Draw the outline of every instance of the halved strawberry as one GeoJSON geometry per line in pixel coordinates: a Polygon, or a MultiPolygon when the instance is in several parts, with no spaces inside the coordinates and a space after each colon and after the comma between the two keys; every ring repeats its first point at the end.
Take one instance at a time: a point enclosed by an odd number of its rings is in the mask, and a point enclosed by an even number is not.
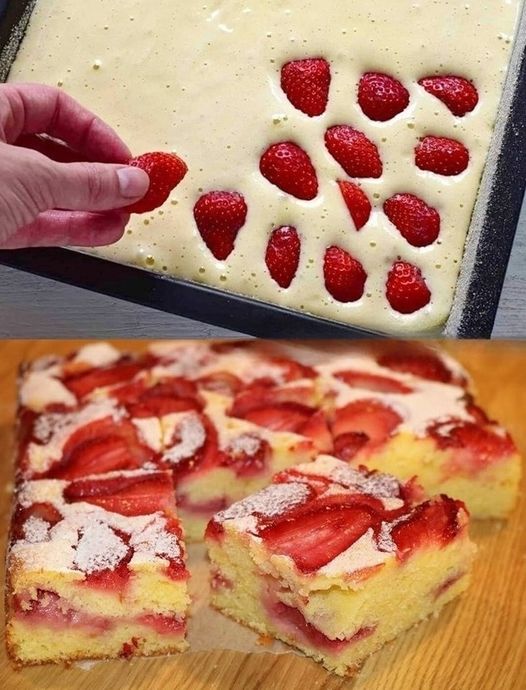
{"type": "Polygon", "coordinates": [[[458,519],[459,512],[466,509],[461,501],[454,500],[442,494],[441,496],[421,504],[416,507],[409,518],[394,526],[391,533],[392,538],[398,549],[398,557],[402,560],[407,559],[415,549],[422,548],[428,545],[442,547],[450,541],[458,534],[460,527],[458,519]]]}
{"type": "Polygon", "coordinates": [[[197,379],[197,384],[205,390],[211,391],[230,396],[234,395],[242,388],[242,382],[238,377],[231,373],[226,371],[217,371],[197,379]]]}
{"type": "Polygon", "coordinates": [[[140,468],[153,458],[153,452],[140,443],[134,425],[126,420],[116,423],[111,416],[89,423],[72,433],[64,445],[61,460],[46,473],[47,478],[74,479],[92,474],[99,474],[119,470],[140,468]]]}
{"type": "Polygon", "coordinates": [[[365,192],[357,184],[347,181],[337,181],[345,203],[354,223],[356,230],[360,230],[369,220],[372,210],[372,206],[365,192]]]}
{"type": "Polygon", "coordinates": [[[330,64],[323,58],[309,58],[287,62],[281,69],[281,86],[287,97],[294,107],[311,117],[318,116],[324,113],[327,107],[331,77],[330,64]]]}
{"type": "Polygon", "coordinates": [[[328,563],[358,540],[373,524],[375,520],[368,509],[350,505],[343,501],[337,504],[316,506],[316,502],[309,506],[309,511],[304,511],[299,515],[294,514],[261,529],[260,534],[267,548],[273,553],[286,555],[293,559],[298,569],[306,573],[315,571],[328,563]]]}
{"type": "Polygon", "coordinates": [[[64,498],[71,503],[82,501],[97,505],[106,510],[128,516],[145,515],[159,511],[175,512],[173,485],[169,472],[155,472],[142,475],[80,479],[69,484],[64,491],[64,498]]]}
{"type": "Polygon", "coordinates": [[[403,314],[411,314],[421,309],[427,305],[431,298],[431,293],[424,278],[420,269],[416,266],[404,261],[396,261],[389,272],[386,284],[386,296],[389,303],[394,310],[403,314]]]}
{"type": "Polygon", "coordinates": [[[436,423],[430,427],[429,433],[441,448],[450,448],[465,452],[459,452],[452,458],[451,465],[464,472],[475,472],[485,467],[500,458],[508,456],[516,452],[516,447],[508,433],[502,434],[496,432],[491,426],[485,427],[475,422],[454,419],[436,423]]]}
{"type": "Polygon", "coordinates": [[[78,584],[85,586],[111,592],[122,592],[125,588],[131,579],[131,572],[128,567],[128,563],[133,554],[131,549],[129,549],[126,557],[113,569],[107,569],[96,571],[86,574],[85,579],[78,584]]]}
{"type": "Polygon", "coordinates": [[[401,416],[391,407],[375,399],[363,399],[351,402],[335,411],[332,426],[332,432],[335,437],[353,432],[367,435],[369,443],[377,444],[382,443],[391,435],[402,421],[401,416]]]}
{"type": "Polygon", "coordinates": [[[460,174],[465,171],[469,164],[470,156],[466,147],[460,142],[451,138],[432,136],[426,136],[420,141],[415,150],[415,162],[418,168],[422,170],[445,176],[455,176],[460,174]]]}
{"type": "Polygon", "coordinates": [[[351,370],[346,370],[335,372],[334,376],[348,385],[352,387],[361,388],[373,391],[386,393],[405,394],[412,392],[411,388],[396,380],[389,377],[351,370]]]}
{"type": "Polygon", "coordinates": [[[293,142],[288,141],[275,144],[269,147],[263,154],[260,161],[260,172],[270,183],[276,186],[281,190],[299,199],[306,200],[311,200],[315,198],[318,192],[318,182],[316,173],[309,156],[303,149],[293,142]]]}
{"type": "Polygon", "coordinates": [[[283,226],[273,230],[268,243],[265,256],[265,261],[268,269],[271,276],[279,286],[285,289],[289,287],[296,274],[299,263],[301,247],[301,243],[296,229],[289,226],[283,226]]]}
{"type": "Polygon", "coordinates": [[[234,249],[236,239],[240,229],[245,225],[248,209],[244,198],[239,192],[221,191],[211,191],[200,197],[194,207],[194,218],[200,234],[206,245],[217,260],[226,260],[234,249]]]}
{"type": "Polygon", "coordinates": [[[13,518],[12,533],[13,540],[25,539],[24,524],[31,517],[45,521],[52,527],[63,519],[61,514],[58,509],[54,507],[51,503],[43,502],[36,502],[24,508],[19,505],[16,510],[13,518]]]}
{"type": "Polygon", "coordinates": [[[237,476],[242,477],[251,477],[256,476],[268,469],[267,465],[271,454],[271,448],[266,440],[252,434],[247,434],[237,438],[235,443],[230,445],[225,452],[225,457],[222,464],[234,470],[237,476]]]}
{"type": "Polygon", "coordinates": [[[143,198],[125,209],[129,213],[136,213],[140,214],[152,211],[161,206],[168,198],[170,193],[184,178],[188,169],[184,161],[176,155],[162,152],[153,152],[141,155],[131,160],[128,165],[142,169],[149,175],[150,183],[147,193],[143,198]]]}
{"type": "Polygon", "coordinates": [[[126,361],[122,361],[108,367],[92,369],[82,374],[68,378],[64,382],[68,389],[74,393],[80,400],[96,389],[115,385],[119,383],[127,382],[135,376],[142,370],[143,366],[142,362],[126,361]]]}
{"type": "Polygon", "coordinates": [[[377,146],[363,133],[347,125],[337,125],[328,129],[325,135],[325,143],[329,152],[350,177],[361,178],[378,178],[382,175],[383,167],[377,146]]]}
{"type": "Polygon", "coordinates": [[[131,416],[137,418],[150,417],[154,416],[159,417],[174,413],[202,409],[203,405],[199,398],[197,389],[194,383],[185,379],[176,377],[162,381],[154,386],[143,391],[137,402],[128,406],[131,416]]]}
{"type": "Polygon", "coordinates": [[[328,423],[324,413],[321,410],[316,412],[301,426],[300,433],[313,441],[317,451],[329,453],[332,451],[333,445],[332,435],[328,425],[328,423]]]}
{"type": "Polygon", "coordinates": [[[283,370],[282,374],[283,378],[287,383],[301,379],[312,379],[317,377],[317,372],[313,368],[298,361],[282,356],[280,357],[274,357],[270,358],[271,364],[282,368],[283,370]]]}
{"type": "Polygon", "coordinates": [[[367,275],[361,263],[340,247],[336,246],[330,246],[325,252],[323,269],[325,286],[330,295],[338,301],[344,303],[357,301],[362,297],[367,279],[367,275]]]}
{"type": "Polygon", "coordinates": [[[425,77],[417,82],[429,93],[443,102],[453,115],[461,117],[474,110],[478,102],[479,98],[477,90],[472,82],[462,77],[451,75],[445,75],[441,76],[425,77]]]}
{"type": "Polygon", "coordinates": [[[415,195],[404,193],[395,195],[384,202],[384,212],[403,237],[414,247],[423,247],[432,244],[438,237],[440,230],[440,217],[437,211],[415,195]]]}
{"type": "Polygon", "coordinates": [[[246,420],[274,431],[281,431],[298,432],[308,420],[311,416],[313,412],[312,408],[296,403],[281,403],[283,404],[264,407],[259,407],[248,412],[243,416],[246,420]]]}
{"type": "Polygon", "coordinates": [[[265,382],[261,383],[259,381],[241,391],[235,398],[229,412],[231,416],[244,418],[251,411],[262,407],[277,406],[288,403],[296,404],[302,406],[308,401],[308,397],[312,390],[309,386],[299,385],[270,388],[265,382]]]}
{"type": "Polygon", "coordinates": [[[354,458],[359,452],[363,448],[369,443],[369,436],[363,432],[348,432],[339,435],[334,438],[334,455],[340,459],[348,462],[354,458]]]}
{"type": "Polygon", "coordinates": [[[439,356],[428,350],[404,349],[399,352],[393,351],[387,352],[379,356],[377,360],[380,365],[398,372],[407,373],[424,379],[446,383],[453,383],[453,378],[452,374],[439,356]]]}
{"type": "Polygon", "coordinates": [[[384,122],[391,119],[403,111],[409,105],[409,93],[400,81],[389,75],[376,72],[368,72],[361,77],[358,88],[358,102],[365,115],[372,120],[384,122]]]}

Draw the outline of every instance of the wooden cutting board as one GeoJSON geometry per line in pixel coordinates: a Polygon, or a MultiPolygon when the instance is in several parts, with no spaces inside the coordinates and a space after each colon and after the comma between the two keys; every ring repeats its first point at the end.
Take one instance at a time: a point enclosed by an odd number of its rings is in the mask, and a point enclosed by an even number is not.
{"type": "MultiPolygon", "coordinates": [[[[508,524],[492,522],[474,524],[472,534],[479,546],[472,587],[463,597],[447,606],[440,617],[421,624],[404,634],[371,658],[355,679],[341,679],[326,672],[314,662],[296,655],[247,654],[223,650],[190,653],[175,657],[99,663],[89,670],[44,666],[15,671],[8,664],[3,645],[0,651],[0,688],[22,690],[151,690],[176,688],[180,690],[403,690],[524,690],[526,685],[526,500],[523,489],[520,504],[508,524]]],[[[526,454],[526,344],[486,342],[450,342],[444,346],[473,373],[481,403],[490,414],[508,427],[522,450],[526,454]]],[[[0,510],[2,550],[5,546],[10,500],[12,424],[15,407],[15,372],[20,361],[47,353],[65,353],[79,345],[81,341],[0,341],[0,449],[2,460],[0,467],[0,510]]],[[[143,347],[141,342],[120,342],[116,346],[137,350],[143,347]]]]}

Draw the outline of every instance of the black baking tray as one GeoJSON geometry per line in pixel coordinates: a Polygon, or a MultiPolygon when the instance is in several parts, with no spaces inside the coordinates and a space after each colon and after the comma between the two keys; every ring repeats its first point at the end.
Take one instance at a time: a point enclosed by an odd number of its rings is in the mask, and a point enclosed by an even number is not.
{"type": "MultiPolygon", "coordinates": [[[[526,186],[526,15],[523,11],[497,124],[470,229],[450,317],[441,332],[425,333],[430,336],[443,335],[462,338],[487,338],[491,336],[526,186]]],[[[386,335],[310,315],[188,281],[156,274],[138,267],[120,264],[67,249],[47,248],[10,251],[0,251],[0,264],[153,308],[259,337],[354,338],[386,335]]],[[[6,80],[36,0],[0,0],[0,81],[6,80]]]]}

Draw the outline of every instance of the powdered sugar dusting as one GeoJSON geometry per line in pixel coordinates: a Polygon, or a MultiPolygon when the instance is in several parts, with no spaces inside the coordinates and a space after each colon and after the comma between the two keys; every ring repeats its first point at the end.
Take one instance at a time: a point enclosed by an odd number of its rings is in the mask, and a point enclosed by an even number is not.
{"type": "Polygon", "coordinates": [[[299,482],[289,482],[270,485],[261,491],[247,498],[235,503],[227,509],[216,514],[215,519],[220,522],[242,518],[255,514],[259,514],[270,518],[285,513],[292,508],[306,502],[312,493],[306,484],[299,482]]]}
{"type": "Polygon", "coordinates": [[[74,395],[57,379],[44,372],[36,371],[29,373],[24,379],[21,384],[19,394],[20,404],[36,412],[43,412],[50,404],[60,404],[70,408],[75,406],[77,401],[74,395]]]}
{"type": "Polygon", "coordinates": [[[203,445],[206,439],[206,433],[203,425],[198,415],[193,412],[172,416],[176,418],[176,422],[167,435],[169,436],[166,440],[167,444],[173,443],[175,438],[175,444],[165,451],[164,456],[168,461],[175,464],[185,459],[192,457],[203,445]]]}
{"type": "Polygon", "coordinates": [[[42,542],[48,540],[50,524],[46,521],[40,518],[31,515],[25,522],[23,526],[23,530],[25,541],[32,543],[42,542]]]}
{"type": "Polygon", "coordinates": [[[76,548],[75,565],[81,570],[87,574],[108,569],[114,569],[124,558],[128,552],[128,547],[120,537],[107,525],[102,522],[96,521],[85,527],[76,548]]]}
{"type": "Polygon", "coordinates": [[[142,530],[133,534],[130,539],[130,544],[135,550],[151,556],[174,559],[181,556],[181,548],[176,535],[170,533],[165,530],[166,521],[157,514],[142,530]]]}
{"type": "Polygon", "coordinates": [[[234,454],[245,454],[249,456],[255,455],[258,451],[261,445],[261,441],[257,436],[249,434],[244,434],[232,439],[229,448],[234,454]]]}
{"type": "Polygon", "coordinates": [[[378,473],[367,475],[356,470],[347,465],[342,463],[333,469],[331,473],[331,479],[347,487],[356,487],[360,492],[383,498],[394,498],[400,496],[400,483],[394,476],[386,474],[378,473]]]}

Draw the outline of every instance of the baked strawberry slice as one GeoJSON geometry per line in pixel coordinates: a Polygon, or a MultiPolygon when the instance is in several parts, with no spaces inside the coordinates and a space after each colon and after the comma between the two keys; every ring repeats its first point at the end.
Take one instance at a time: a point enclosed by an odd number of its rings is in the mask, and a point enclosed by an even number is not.
{"type": "Polygon", "coordinates": [[[154,456],[153,452],[139,442],[136,429],[132,423],[125,420],[117,423],[112,417],[102,419],[91,422],[73,432],[64,445],[60,462],[47,473],[45,477],[71,480],[93,474],[100,474],[120,470],[136,469],[141,467],[147,462],[152,460],[154,456]]]}
{"type": "Polygon", "coordinates": [[[259,475],[268,469],[268,463],[271,453],[271,448],[267,441],[253,434],[245,434],[236,438],[225,451],[225,456],[222,464],[234,470],[237,476],[242,477],[253,477],[259,475]]]}
{"type": "Polygon", "coordinates": [[[124,209],[129,213],[135,213],[140,214],[152,211],[161,206],[168,198],[171,192],[184,178],[188,169],[186,163],[176,155],[162,152],[152,152],[133,158],[128,165],[142,169],[147,173],[150,179],[150,184],[146,195],[140,200],[124,209]]]}
{"type": "Polygon", "coordinates": [[[227,259],[234,249],[236,239],[239,232],[245,224],[248,211],[244,197],[239,192],[223,191],[212,191],[200,196],[194,207],[194,218],[200,234],[206,245],[216,259],[221,260],[227,259]]]}
{"type": "Polygon", "coordinates": [[[391,119],[402,112],[409,105],[409,93],[400,81],[389,75],[376,72],[368,72],[361,77],[358,88],[358,102],[365,115],[371,120],[384,122],[391,119]]]}
{"type": "Polygon", "coordinates": [[[299,263],[301,247],[301,243],[296,229],[289,226],[283,226],[273,230],[268,243],[265,256],[265,261],[270,274],[273,279],[279,286],[285,289],[289,287],[295,277],[299,263]]]}
{"type": "Polygon", "coordinates": [[[403,373],[411,374],[423,379],[445,383],[453,383],[453,376],[451,372],[444,363],[439,356],[430,351],[410,350],[397,352],[393,351],[387,352],[379,356],[377,360],[381,366],[403,373]]]}
{"type": "Polygon", "coordinates": [[[283,65],[281,72],[281,86],[288,99],[294,107],[310,117],[318,116],[324,113],[327,107],[331,80],[331,71],[329,63],[324,58],[308,58],[299,60],[294,60],[283,65]]]}
{"type": "Polygon", "coordinates": [[[143,363],[125,360],[108,367],[91,369],[86,372],[76,376],[66,378],[64,383],[71,392],[75,394],[77,398],[82,399],[95,390],[100,388],[104,388],[125,382],[127,382],[138,374],[143,368],[143,363]]]}
{"type": "Polygon", "coordinates": [[[278,405],[264,406],[251,410],[244,415],[244,419],[258,425],[274,431],[286,431],[295,433],[299,433],[303,426],[309,419],[313,413],[312,408],[296,403],[283,403],[278,405]]]}
{"type": "Polygon", "coordinates": [[[172,378],[159,383],[154,386],[143,391],[137,402],[128,406],[130,414],[133,418],[161,417],[169,414],[193,410],[199,411],[203,406],[199,398],[197,389],[194,383],[182,378],[172,378]]]}
{"type": "Polygon", "coordinates": [[[363,190],[357,184],[347,181],[337,181],[343,198],[355,226],[356,230],[360,230],[368,221],[370,217],[372,209],[371,203],[363,190]]]}
{"type": "Polygon", "coordinates": [[[231,416],[243,418],[251,411],[262,407],[277,406],[288,403],[304,406],[309,394],[313,390],[308,386],[304,386],[300,384],[293,386],[287,386],[280,388],[271,388],[264,382],[257,381],[251,386],[241,391],[235,398],[229,412],[231,416]]]}
{"type": "Polygon", "coordinates": [[[30,505],[24,508],[19,505],[16,510],[13,518],[12,537],[14,540],[25,539],[24,525],[29,518],[33,518],[41,520],[49,524],[50,528],[62,520],[62,514],[51,503],[43,502],[38,502],[30,505]]]}
{"type": "Polygon", "coordinates": [[[328,563],[358,540],[376,521],[369,509],[350,505],[344,502],[317,506],[315,501],[308,512],[303,510],[299,515],[295,513],[259,531],[266,546],[272,553],[289,556],[293,560],[300,571],[306,573],[314,572],[328,563]]]}
{"type": "Polygon", "coordinates": [[[421,139],[415,150],[415,162],[418,168],[425,171],[429,171],[439,175],[448,176],[455,176],[460,174],[465,171],[469,164],[470,156],[466,147],[460,142],[451,138],[432,136],[427,136],[421,139]]]}
{"type": "Polygon", "coordinates": [[[325,252],[323,269],[325,286],[327,290],[335,300],[345,303],[357,301],[362,297],[364,290],[367,275],[361,263],[340,247],[336,246],[330,246],[325,252]]]}
{"type": "Polygon", "coordinates": [[[407,394],[413,390],[404,384],[394,379],[384,376],[351,370],[335,372],[334,377],[344,382],[351,387],[366,389],[372,391],[384,393],[407,394]]]}
{"type": "Polygon", "coordinates": [[[286,357],[272,357],[270,360],[272,365],[278,366],[283,369],[282,375],[285,382],[290,382],[302,379],[312,379],[317,377],[317,372],[313,368],[298,361],[293,360],[286,357]]]}
{"type": "Polygon", "coordinates": [[[325,415],[321,410],[313,414],[309,418],[299,429],[300,433],[313,441],[317,451],[329,453],[332,451],[333,445],[332,435],[325,415]]]}
{"type": "Polygon", "coordinates": [[[404,193],[395,195],[384,202],[384,213],[411,246],[422,247],[430,245],[437,239],[440,232],[440,217],[437,211],[415,195],[404,193]]]}
{"type": "Polygon", "coordinates": [[[303,149],[293,142],[288,141],[271,145],[262,155],[260,161],[260,172],[270,183],[276,186],[282,191],[302,200],[313,200],[318,194],[318,182],[316,173],[309,156],[303,149]]]}
{"type": "Polygon", "coordinates": [[[337,125],[328,129],[325,135],[325,142],[327,149],[332,156],[341,166],[350,177],[361,178],[378,178],[382,175],[383,167],[377,146],[363,133],[348,125],[337,125]]]}
{"type": "Polygon", "coordinates": [[[334,455],[340,459],[349,462],[369,443],[369,436],[363,432],[349,432],[338,435],[334,439],[334,455]]]}
{"type": "Polygon", "coordinates": [[[421,309],[427,305],[431,298],[431,293],[423,276],[421,270],[417,267],[405,261],[397,261],[392,267],[388,275],[386,286],[386,297],[391,307],[396,311],[403,314],[411,314],[421,309]]]}
{"type": "Polygon", "coordinates": [[[335,411],[332,426],[332,430],[334,437],[350,433],[366,434],[369,443],[376,445],[385,442],[402,421],[401,417],[394,409],[375,399],[364,399],[351,402],[335,411]]]}
{"type": "Polygon", "coordinates": [[[443,102],[453,115],[461,117],[474,110],[478,102],[479,98],[477,90],[473,83],[465,78],[453,75],[442,75],[422,78],[418,82],[426,91],[443,102]]]}
{"type": "Polygon", "coordinates": [[[106,478],[84,478],[70,483],[64,490],[64,497],[69,503],[81,502],[87,502],[98,506],[106,510],[128,516],[146,515],[160,511],[176,512],[172,479],[169,472],[154,472],[129,476],[121,476],[106,478]]]}
{"type": "Polygon", "coordinates": [[[442,494],[441,496],[421,504],[414,509],[409,518],[402,521],[393,527],[391,534],[393,540],[397,547],[399,559],[403,561],[407,559],[415,549],[436,545],[443,546],[453,539],[458,533],[460,529],[459,518],[459,512],[466,509],[461,501],[454,500],[442,494]]]}
{"type": "Polygon", "coordinates": [[[231,373],[226,371],[217,371],[197,379],[197,385],[205,390],[214,392],[225,395],[232,396],[236,394],[242,387],[242,381],[238,377],[231,373]]]}

